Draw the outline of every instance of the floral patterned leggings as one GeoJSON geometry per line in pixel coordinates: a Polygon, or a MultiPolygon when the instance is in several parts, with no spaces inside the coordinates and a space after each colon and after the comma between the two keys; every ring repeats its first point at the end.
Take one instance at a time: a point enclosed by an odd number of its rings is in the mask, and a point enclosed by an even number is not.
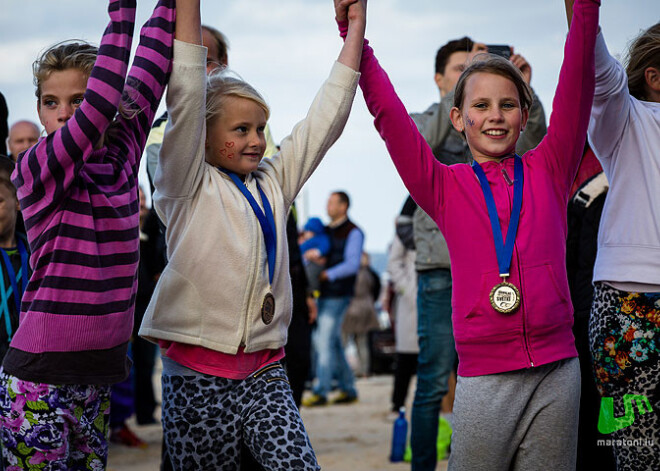
{"type": "Polygon", "coordinates": [[[589,338],[597,387],[602,397],[598,428],[600,432],[611,438],[604,445],[613,447],[619,471],[657,469],[660,457],[660,293],[633,293],[620,291],[603,283],[596,283],[589,327],[589,338]]]}
{"type": "Polygon", "coordinates": [[[5,471],[16,471],[25,469],[44,470],[86,470],[103,471],[106,465],[108,449],[107,440],[110,406],[110,387],[106,385],[54,385],[25,381],[0,372],[0,438],[2,445],[2,459],[5,471]]]}

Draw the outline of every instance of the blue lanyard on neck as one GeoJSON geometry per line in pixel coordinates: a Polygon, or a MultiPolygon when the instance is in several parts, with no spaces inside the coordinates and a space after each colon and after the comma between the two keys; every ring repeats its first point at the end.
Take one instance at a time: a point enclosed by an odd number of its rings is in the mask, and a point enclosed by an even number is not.
{"type": "Polygon", "coordinates": [[[5,320],[5,326],[9,342],[11,340],[13,333],[8,305],[8,299],[13,294],[16,309],[16,313],[20,316],[21,308],[21,301],[28,282],[28,259],[26,247],[21,239],[17,237],[17,245],[21,260],[21,267],[17,275],[5,249],[0,248],[0,250],[11,286],[9,290],[5,288],[4,277],[0,269],[0,275],[3,278],[0,284],[0,290],[2,309],[5,320]],[[19,289],[17,281],[18,276],[21,278],[21,288],[19,289]]]}
{"type": "Polygon", "coordinates": [[[255,178],[255,182],[261,198],[264,208],[263,212],[254,197],[249,191],[243,181],[239,178],[237,174],[228,170],[218,167],[219,170],[227,174],[232,180],[247,200],[252,208],[260,224],[264,237],[266,247],[268,264],[269,278],[269,283],[273,283],[276,255],[276,229],[274,217],[271,206],[265,194],[255,178]]]}
{"type": "Polygon", "coordinates": [[[505,242],[504,242],[499,221],[497,210],[493,194],[484,171],[476,160],[472,162],[472,167],[478,178],[485,198],[494,238],[500,276],[509,276],[509,272],[513,253],[514,244],[516,236],[521,210],[523,191],[523,169],[522,160],[518,155],[514,155],[514,194],[513,205],[505,242]]]}

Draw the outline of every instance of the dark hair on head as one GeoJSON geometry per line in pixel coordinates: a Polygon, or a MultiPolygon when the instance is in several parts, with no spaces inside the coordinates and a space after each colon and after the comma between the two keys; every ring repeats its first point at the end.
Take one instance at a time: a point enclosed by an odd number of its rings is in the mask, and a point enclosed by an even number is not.
{"type": "Polygon", "coordinates": [[[73,69],[80,70],[87,78],[90,75],[96,60],[98,53],[98,48],[86,42],[77,40],[67,40],[54,45],[42,52],[33,65],[34,84],[36,88],[35,93],[36,97],[40,100],[41,96],[41,88],[44,81],[49,77],[52,72],[73,69]]]}
{"type": "Polygon", "coordinates": [[[3,176],[0,176],[0,185],[2,185],[6,187],[10,192],[15,199],[19,199],[17,197],[17,192],[16,188],[13,184],[10,179],[3,176]]]}
{"type": "Polygon", "coordinates": [[[0,154],[0,178],[5,178],[10,179],[11,175],[15,168],[15,162],[9,157],[3,154],[0,154]]]}
{"type": "Polygon", "coordinates": [[[488,73],[501,76],[510,80],[514,83],[519,95],[520,104],[522,109],[530,109],[533,99],[532,91],[519,69],[513,65],[510,61],[500,56],[487,53],[478,54],[461,75],[456,85],[454,99],[454,106],[459,109],[462,109],[465,93],[465,88],[468,78],[475,73],[488,73]]]}
{"type": "Polygon", "coordinates": [[[444,75],[446,66],[450,56],[456,52],[470,52],[474,46],[474,42],[467,36],[462,38],[450,41],[443,46],[437,51],[435,63],[435,73],[444,75]]]}
{"type": "Polygon", "coordinates": [[[0,154],[0,184],[1,184],[8,188],[15,198],[17,196],[16,192],[16,188],[11,181],[11,175],[15,168],[15,164],[13,160],[4,154],[0,154]]]}
{"type": "Polygon", "coordinates": [[[647,96],[645,70],[649,67],[654,67],[660,71],[660,22],[656,24],[640,34],[631,44],[628,50],[626,71],[628,76],[628,86],[630,95],[641,100],[647,100],[647,96]]]}
{"type": "Polygon", "coordinates": [[[346,204],[347,208],[347,210],[350,206],[350,200],[349,196],[346,192],[342,191],[335,191],[331,194],[337,195],[339,199],[342,203],[346,204]]]}
{"type": "Polygon", "coordinates": [[[228,63],[228,56],[229,44],[227,39],[225,35],[217,29],[213,27],[206,25],[202,25],[202,29],[208,31],[213,37],[216,43],[218,51],[218,58],[221,63],[217,65],[224,65],[228,63]]]}

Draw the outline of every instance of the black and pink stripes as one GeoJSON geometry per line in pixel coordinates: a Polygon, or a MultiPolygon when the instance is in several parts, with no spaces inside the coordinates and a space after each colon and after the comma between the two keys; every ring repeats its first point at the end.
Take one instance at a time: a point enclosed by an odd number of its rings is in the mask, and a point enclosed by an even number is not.
{"type": "MultiPolygon", "coordinates": [[[[117,366],[123,370],[126,344],[130,336],[136,291],[139,246],[137,173],[145,142],[167,82],[171,66],[175,13],[173,0],[160,0],[148,22],[143,26],[133,65],[127,74],[135,16],[135,0],[111,0],[108,10],[111,21],[104,33],[96,63],[89,79],[83,102],[66,125],[42,140],[22,156],[14,174],[32,253],[30,262],[34,272],[23,298],[21,321],[4,363],[5,370],[18,377],[34,381],[71,382],[78,377],[85,377],[84,365],[95,366],[83,360],[88,353],[90,362],[98,362],[98,355],[104,351],[116,358],[117,366]],[[76,352],[76,360],[69,365],[60,364],[68,352],[76,352]],[[103,146],[97,146],[103,136],[103,146]]],[[[103,382],[102,372],[95,371],[88,376],[95,382],[103,382]]],[[[103,358],[103,364],[113,364],[109,359],[103,358]]],[[[114,372],[108,371],[105,380],[113,376],[114,372]]]]}

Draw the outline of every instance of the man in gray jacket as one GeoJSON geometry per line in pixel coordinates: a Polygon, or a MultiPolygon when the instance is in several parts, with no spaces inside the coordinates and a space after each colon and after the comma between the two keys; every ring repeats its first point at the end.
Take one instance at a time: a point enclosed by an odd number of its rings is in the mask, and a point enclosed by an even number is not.
{"type": "MultiPolygon", "coordinates": [[[[413,215],[414,237],[417,254],[415,263],[418,274],[418,323],[419,349],[416,392],[413,405],[411,441],[412,447],[412,471],[435,470],[437,459],[436,445],[441,402],[448,389],[448,381],[456,360],[451,318],[451,306],[452,284],[449,254],[445,240],[434,221],[418,207],[413,215]]],[[[472,160],[467,143],[462,135],[453,128],[449,116],[454,100],[454,87],[465,66],[476,54],[489,51],[486,45],[473,42],[468,36],[447,43],[437,51],[434,77],[442,99],[423,112],[411,115],[438,160],[445,164],[466,163],[472,160]]],[[[536,94],[530,111],[528,123],[517,144],[516,149],[519,155],[536,146],[547,132],[544,110],[536,94]]],[[[509,59],[520,69],[528,84],[531,79],[531,67],[521,55],[513,54],[509,59]]]]}

